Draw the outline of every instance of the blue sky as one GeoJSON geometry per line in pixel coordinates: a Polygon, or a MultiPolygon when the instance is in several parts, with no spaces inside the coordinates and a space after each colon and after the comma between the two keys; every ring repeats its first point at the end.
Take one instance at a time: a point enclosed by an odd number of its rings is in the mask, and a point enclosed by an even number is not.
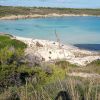
{"type": "Polygon", "coordinates": [[[74,8],[100,8],[100,0],[0,0],[0,5],[13,6],[36,6],[51,7],[59,7],[74,8]]]}

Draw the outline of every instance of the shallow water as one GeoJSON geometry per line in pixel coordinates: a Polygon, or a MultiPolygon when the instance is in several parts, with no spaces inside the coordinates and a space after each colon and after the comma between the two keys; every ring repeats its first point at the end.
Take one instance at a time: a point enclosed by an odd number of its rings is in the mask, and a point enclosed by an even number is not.
{"type": "Polygon", "coordinates": [[[59,37],[61,42],[65,43],[78,44],[100,44],[100,17],[95,17],[91,16],[93,17],[60,17],[44,18],[28,19],[10,20],[1,20],[0,23],[0,32],[4,32],[9,33],[13,35],[25,37],[37,38],[42,39],[56,40],[55,32],[55,28],[59,37]]]}

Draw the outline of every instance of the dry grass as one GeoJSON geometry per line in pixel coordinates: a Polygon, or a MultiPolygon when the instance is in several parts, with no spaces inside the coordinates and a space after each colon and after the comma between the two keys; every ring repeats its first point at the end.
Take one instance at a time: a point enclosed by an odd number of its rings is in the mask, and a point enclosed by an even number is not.
{"type": "Polygon", "coordinates": [[[63,100],[65,100],[61,98],[65,98],[66,98],[66,97],[70,99],[64,99],[67,100],[100,100],[100,84],[96,83],[95,82],[92,78],[92,80],[87,79],[89,80],[80,79],[71,77],[67,77],[65,80],[61,81],[60,79],[56,82],[45,86],[40,88],[38,91],[35,87],[34,89],[34,85],[30,84],[25,83],[27,84],[26,85],[22,87],[13,89],[13,88],[8,91],[7,91],[0,95],[0,100],[56,100],[56,99],[54,99],[58,96],[59,99],[57,99],[57,100],[63,100]],[[14,96],[17,98],[21,98],[19,99],[11,99],[9,98],[14,98],[14,96]],[[63,93],[66,93],[66,96],[64,97],[64,95],[62,96],[63,93]]]}

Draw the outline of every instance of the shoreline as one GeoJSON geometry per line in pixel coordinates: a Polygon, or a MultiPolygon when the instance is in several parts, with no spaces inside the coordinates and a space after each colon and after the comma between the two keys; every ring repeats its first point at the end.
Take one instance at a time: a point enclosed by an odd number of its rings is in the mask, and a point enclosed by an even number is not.
{"type": "Polygon", "coordinates": [[[25,51],[25,55],[35,56],[35,57],[39,58],[41,62],[52,62],[58,60],[64,60],[70,62],[72,64],[74,64],[80,66],[85,66],[95,60],[96,60],[100,59],[100,53],[98,52],[91,51],[82,49],[80,49],[72,45],[68,44],[69,45],[62,44],[61,43],[59,48],[59,43],[54,41],[44,40],[37,39],[27,38],[15,36],[13,38],[21,41],[25,43],[26,45],[27,43],[27,47],[25,51]]]}
{"type": "Polygon", "coordinates": [[[79,17],[83,16],[81,17],[93,16],[100,17],[100,15],[94,15],[80,14],[58,14],[54,13],[52,14],[40,15],[40,14],[26,15],[13,15],[1,17],[0,20],[13,20],[22,19],[35,18],[42,18],[55,17],[70,17],[81,16],[79,17]]]}

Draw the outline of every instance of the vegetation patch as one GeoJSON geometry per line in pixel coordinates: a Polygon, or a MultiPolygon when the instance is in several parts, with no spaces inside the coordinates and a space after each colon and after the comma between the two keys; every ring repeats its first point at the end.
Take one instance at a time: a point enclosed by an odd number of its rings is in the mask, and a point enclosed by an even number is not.
{"type": "Polygon", "coordinates": [[[100,76],[100,60],[98,60],[100,59],[96,60],[87,65],[83,67],[77,67],[73,68],[75,67],[69,69],[69,72],[76,72],[80,73],[78,72],[86,73],[99,74],[100,76]]]}
{"type": "Polygon", "coordinates": [[[66,61],[58,61],[54,63],[56,64],[43,64],[39,65],[29,66],[27,61],[25,58],[24,54],[24,50],[27,46],[23,42],[13,39],[12,40],[10,36],[3,35],[0,35],[0,100],[54,100],[58,98],[62,98],[62,100],[67,97],[68,98],[64,100],[99,100],[100,90],[100,85],[98,81],[98,79],[94,81],[94,78],[93,80],[80,78],[81,77],[71,77],[67,76],[67,73],[71,71],[83,71],[99,73],[100,75],[100,70],[99,72],[100,66],[100,60],[95,61],[85,67],[82,68],[72,64],[66,61]]]}
{"type": "Polygon", "coordinates": [[[15,39],[11,39],[11,37],[9,36],[4,35],[0,35],[0,49],[7,47],[11,48],[12,47],[16,48],[14,49],[20,49],[18,48],[23,49],[24,49],[28,46],[26,44],[20,41],[15,39]]]}
{"type": "Polygon", "coordinates": [[[36,14],[43,15],[56,13],[57,14],[76,14],[80,15],[84,14],[91,15],[100,15],[100,9],[80,9],[66,8],[57,8],[43,7],[19,7],[5,6],[0,6],[0,17],[8,16],[13,15],[30,15],[30,14],[32,15],[36,14]]]}

